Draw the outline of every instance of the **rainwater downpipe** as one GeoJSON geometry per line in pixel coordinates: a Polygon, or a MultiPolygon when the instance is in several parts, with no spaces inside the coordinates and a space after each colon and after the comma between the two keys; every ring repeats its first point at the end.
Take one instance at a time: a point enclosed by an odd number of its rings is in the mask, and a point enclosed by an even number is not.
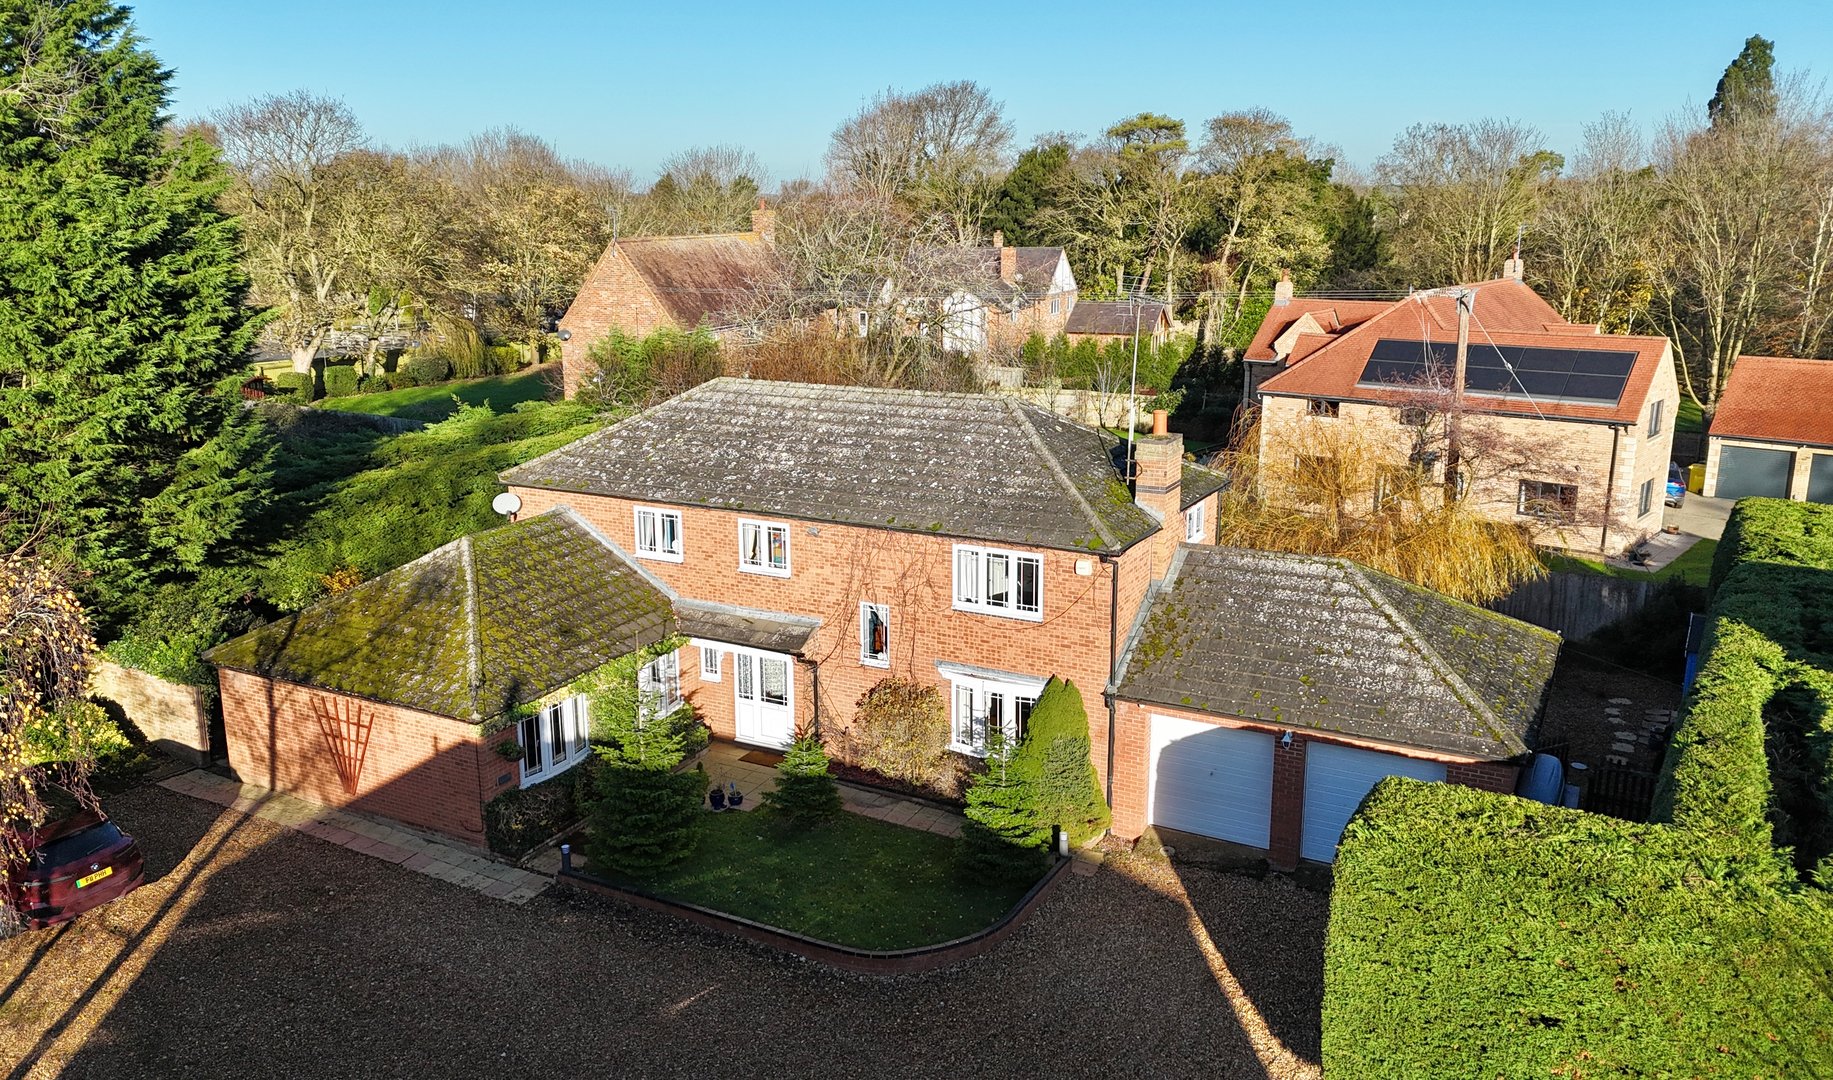
{"type": "Polygon", "coordinates": [[[1608,534],[1610,526],[1619,448],[1622,434],[1625,429],[1624,425],[1612,425],[1613,435],[1612,449],[1607,479],[1602,529],[1600,540],[1600,549],[1608,558],[1608,534]]]}
{"type": "Polygon", "coordinates": [[[1107,805],[1111,808],[1113,804],[1114,773],[1116,754],[1116,702],[1114,680],[1117,661],[1118,561],[1106,553],[1100,555],[1100,562],[1109,567],[1110,587],[1110,630],[1109,675],[1105,694],[1107,706],[1107,736],[1105,782],[1105,794],[1107,805]]]}

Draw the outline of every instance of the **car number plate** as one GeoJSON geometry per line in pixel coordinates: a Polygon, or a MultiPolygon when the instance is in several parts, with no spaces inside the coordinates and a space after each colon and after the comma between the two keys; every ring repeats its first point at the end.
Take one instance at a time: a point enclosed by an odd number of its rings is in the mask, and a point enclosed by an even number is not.
{"type": "Polygon", "coordinates": [[[79,889],[105,879],[113,874],[114,868],[110,866],[78,879],[75,886],[79,889]]]}

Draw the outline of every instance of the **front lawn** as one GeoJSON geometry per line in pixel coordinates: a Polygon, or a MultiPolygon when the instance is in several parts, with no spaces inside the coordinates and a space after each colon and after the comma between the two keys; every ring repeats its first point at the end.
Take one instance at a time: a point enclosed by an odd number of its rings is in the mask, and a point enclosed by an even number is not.
{"type": "Polygon", "coordinates": [[[459,402],[469,405],[487,405],[495,412],[507,412],[521,402],[546,400],[550,393],[550,377],[557,375],[553,365],[544,365],[512,374],[321,400],[317,407],[340,411],[364,413],[433,422],[446,418],[455,411],[459,402]]]}
{"type": "Polygon", "coordinates": [[[610,880],[675,900],[706,907],[832,943],[873,950],[910,948],[953,940],[990,926],[1024,895],[1027,885],[986,885],[964,879],[955,869],[955,841],[933,834],[843,812],[829,825],[793,830],[768,809],[705,815],[695,852],[677,867],[638,879],[607,875],[610,880]]]}
{"type": "Polygon", "coordinates": [[[1672,562],[1652,572],[1610,565],[1598,560],[1550,552],[1544,555],[1544,561],[1550,570],[1578,573],[1587,573],[1632,580],[1641,579],[1662,581],[1677,578],[1687,584],[1704,588],[1708,586],[1714,557],[1719,541],[1711,539],[1700,539],[1672,562]]]}

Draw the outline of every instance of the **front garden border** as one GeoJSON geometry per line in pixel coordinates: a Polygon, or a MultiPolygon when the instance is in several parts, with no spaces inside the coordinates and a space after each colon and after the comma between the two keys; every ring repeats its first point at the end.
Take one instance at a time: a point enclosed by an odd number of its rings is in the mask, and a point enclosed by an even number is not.
{"type": "Polygon", "coordinates": [[[1005,915],[985,929],[947,942],[899,950],[865,950],[828,942],[709,908],[672,900],[631,887],[616,884],[570,867],[570,858],[564,857],[556,881],[711,928],[729,936],[749,940],[854,973],[877,975],[915,974],[939,969],[982,954],[997,945],[1024,923],[1058,883],[1073,858],[1059,858],[1005,915]]]}

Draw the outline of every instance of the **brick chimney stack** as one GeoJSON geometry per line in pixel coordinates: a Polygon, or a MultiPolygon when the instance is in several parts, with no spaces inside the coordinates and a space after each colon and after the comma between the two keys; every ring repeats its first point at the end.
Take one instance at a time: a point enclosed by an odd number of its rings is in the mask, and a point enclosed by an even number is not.
{"type": "Polygon", "coordinates": [[[1011,285],[1017,282],[1017,248],[1005,246],[1003,231],[996,230],[993,236],[993,243],[999,254],[999,272],[1001,281],[1011,285]]]}
{"type": "Polygon", "coordinates": [[[752,232],[767,244],[774,244],[775,234],[776,212],[768,207],[766,200],[760,197],[757,208],[751,212],[752,232]]]}
{"type": "Polygon", "coordinates": [[[1516,254],[1505,261],[1501,276],[1504,279],[1508,279],[1520,282],[1524,282],[1524,263],[1517,248],[1516,254]]]}
{"type": "Polygon", "coordinates": [[[1273,303],[1274,307],[1290,305],[1294,296],[1294,286],[1288,271],[1282,269],[1280,278],[1275,285],[1273,303]]]}
{"type": "Polygon", "coordinates": [[[1168,431],[1168,416],[1166,410],[1153,410],[1151,434],[1136,439],[1134,450],[1135,471],[1134,498],[1136,503],[1161,522],[1162,529],[1150,541],[1152,549],[1152,580],[1163,580],[1177,549],[1185,536],[1181,502],[1181,476],[1183,464],[1183,436],[1168,431]]]}

